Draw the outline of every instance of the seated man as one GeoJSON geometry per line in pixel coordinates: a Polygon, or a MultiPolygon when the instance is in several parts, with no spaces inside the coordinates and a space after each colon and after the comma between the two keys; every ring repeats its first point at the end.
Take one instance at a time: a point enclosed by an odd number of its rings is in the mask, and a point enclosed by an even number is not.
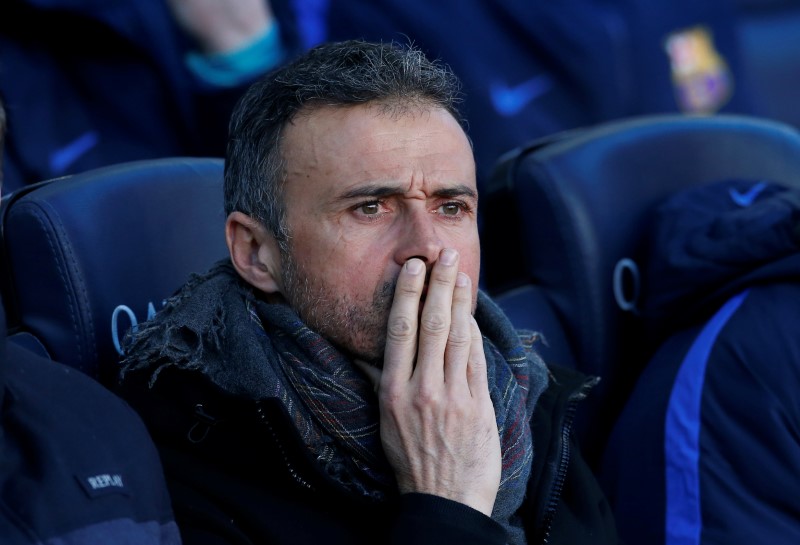
{"type": "Polygon", "coordinates": [[[225,173],[226,234],[231,258],[189,281],[150,322],[141,325],[128,343],[120,390],[143,416],[161,450],[179,525],[186,543],[465,543],[616,542],[615,528],[594,479],[569,441],[574,404],[585,395],[594,381],[561,369],[547,369],[532,347],[538,336],[518,333],[495,305],[478,290],[479,256],[475,162],[456,107],[459,83],[448,68],[429,61],[415,48],[355,42],[323,44],[250,87],[232,117],[225,173]]]}
{"type": "MultiPolygon", "coordinates": [[[[173,517],[158,454],[140,419],[127,405],[93,380],[76,370],[43,358],[6,340],[5,314],[0,300],[0,540],[5,545],[55,543],[85,544],[120,543],[135,545],[180,544],[180,538],[173,517]]],[[[0,150],[2,145],[5,122],[4,110],[0,102],[0,150]]]]}

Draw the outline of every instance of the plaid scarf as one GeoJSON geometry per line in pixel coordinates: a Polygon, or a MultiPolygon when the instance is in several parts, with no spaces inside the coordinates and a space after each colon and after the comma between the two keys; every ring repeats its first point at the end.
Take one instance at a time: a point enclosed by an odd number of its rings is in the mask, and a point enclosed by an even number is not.
{"type": "MultiPolygon", "coordinates": [[[[254,399],[279,398],[307,446],[324,470],[344,487],[378,501],[396,493],[395,477],[386,459],[380,441],[378,401],[371,384],[341,351],[306,326],[288,305],[267,303],[257,298],[252,289],[240,279],[227,260],[201,276],[196,274],[153,319],[142,325],[127,341],[123,371],[150,368],[152,384],[162,369],[171,366],[202,371],[225,390],[254,399]]],[[[480,292],[475,318],[483,332],[490,395],[494,405],[502,450],[501,482],[492,517],[505,526],[511,543],[525,543],[521,522],[514,517],[524,498],[534,452],[529,424],[536,400],[547,384],[547,370],[531,345],[536,336],[520,336],[496,305],[480,292]]]]}

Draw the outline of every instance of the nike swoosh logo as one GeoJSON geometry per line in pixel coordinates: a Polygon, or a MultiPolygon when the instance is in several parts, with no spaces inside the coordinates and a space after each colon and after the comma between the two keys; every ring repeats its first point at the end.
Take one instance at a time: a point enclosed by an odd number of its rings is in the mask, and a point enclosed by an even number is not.
{"type": "Polygon", "coordinates": [[[502,82],[493,82],[489,88],[491,101],[496,111],[502,116],[509,117],[516,115],[537,98],[549,91],[553,86],[553,79],[546,75],[540,75],[514,86],[510,86],[502,82]]]}
{"type": "Polygon", "coordinates": [[[768,185],[766,182],[759,182],[743,193],[735,188],[729,188],[729,195],[735,204],[743,208],[748,207],[753,203],[758,196],[768,185]]]}
{"type": "Polygon", "coordinates": [[[99,135],[94,131],[88,131],[71,142],[60,148],[52,152],[49,159],[50,170],[53,175],[59,175],[65,172],[67,168],[99,143],[99,135]]]}

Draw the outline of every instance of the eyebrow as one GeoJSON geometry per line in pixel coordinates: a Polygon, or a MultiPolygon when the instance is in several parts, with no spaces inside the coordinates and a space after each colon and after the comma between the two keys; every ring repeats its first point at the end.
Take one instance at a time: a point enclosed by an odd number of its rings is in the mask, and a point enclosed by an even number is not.
{"type": "MultiPolygon", "coordinates": [[[[343,201],[358,198],[381,198],[404,193],[404,189],[400,186],[382,185],[375,184],[358,187],[341,194],[337,199],[343,201]]],[[[433,192],[433,197],[446,198],[461,197],[466,196],[477,200],[477,192],[464,184],[458,184],[454,186],[438,189],[433,192]]]]}

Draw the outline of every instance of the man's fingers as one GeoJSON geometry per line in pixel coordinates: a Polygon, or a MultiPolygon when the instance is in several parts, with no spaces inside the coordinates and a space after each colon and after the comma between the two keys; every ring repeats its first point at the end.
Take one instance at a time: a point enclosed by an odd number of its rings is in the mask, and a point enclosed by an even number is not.
{"type": "Polygon", "coordinates": [[[470,315],[471,336],[470,353],[467,370],[467,377],[469,388],[473,398],[484,396],[488,399],[488,389],[487,366],[484,352],[482,335],[478,325],[474,318],[470,315]]]}
{"type": "Polygon", "coordinates": [[[472,341],[471,317],[472,303],[472,297],[471,280],[467,274],[459,272],[456,278],[455,287],[453,294],[451,325],[446,347],[445,360],[445,381],[455,388],[467,388],[467,363],[470,357],[470,348],[472,341]]]}
{"type": "Polygon", "coordinates": [[[432,380],[441,383],[444,379],[444,355],[450,333],[452,309],[453,293],[458,272],[458,265],[459,259],[458,252],[452,249],[444,249],[432,268],[424,307],[420,316],[416,373],[422,381],[432,380]]]}
{"type": "Polygon", "coordinates": [[[383,380],[392,382],[409,380],[413,372],[413,367],[417,350],[417,337],[419,305],[425,278],[425,265],[421,260],[414,258],[405,263],[398,276],[393,302],[387,325],[387,334],[384,355],[383,380]]]}
{"type": "MultiPolygon", "coordinates": [[[[490,516],[496,497],[500,478],[501,456],[493,405],[489,397],[481,334],[472,316],[472,284],[468,276],[458,271],[458,252],[444,249],[433,264],[422,311],[419,306],[424,282],[423,261],[410,259],[401,270],[389,319],[383,372],[379,380],[381,439],[401,492],[420,492],[444,497],[464,503],[490,516]]],[[[369,377],[377,377],[376,370],[358,364],[369,377]]]]}

